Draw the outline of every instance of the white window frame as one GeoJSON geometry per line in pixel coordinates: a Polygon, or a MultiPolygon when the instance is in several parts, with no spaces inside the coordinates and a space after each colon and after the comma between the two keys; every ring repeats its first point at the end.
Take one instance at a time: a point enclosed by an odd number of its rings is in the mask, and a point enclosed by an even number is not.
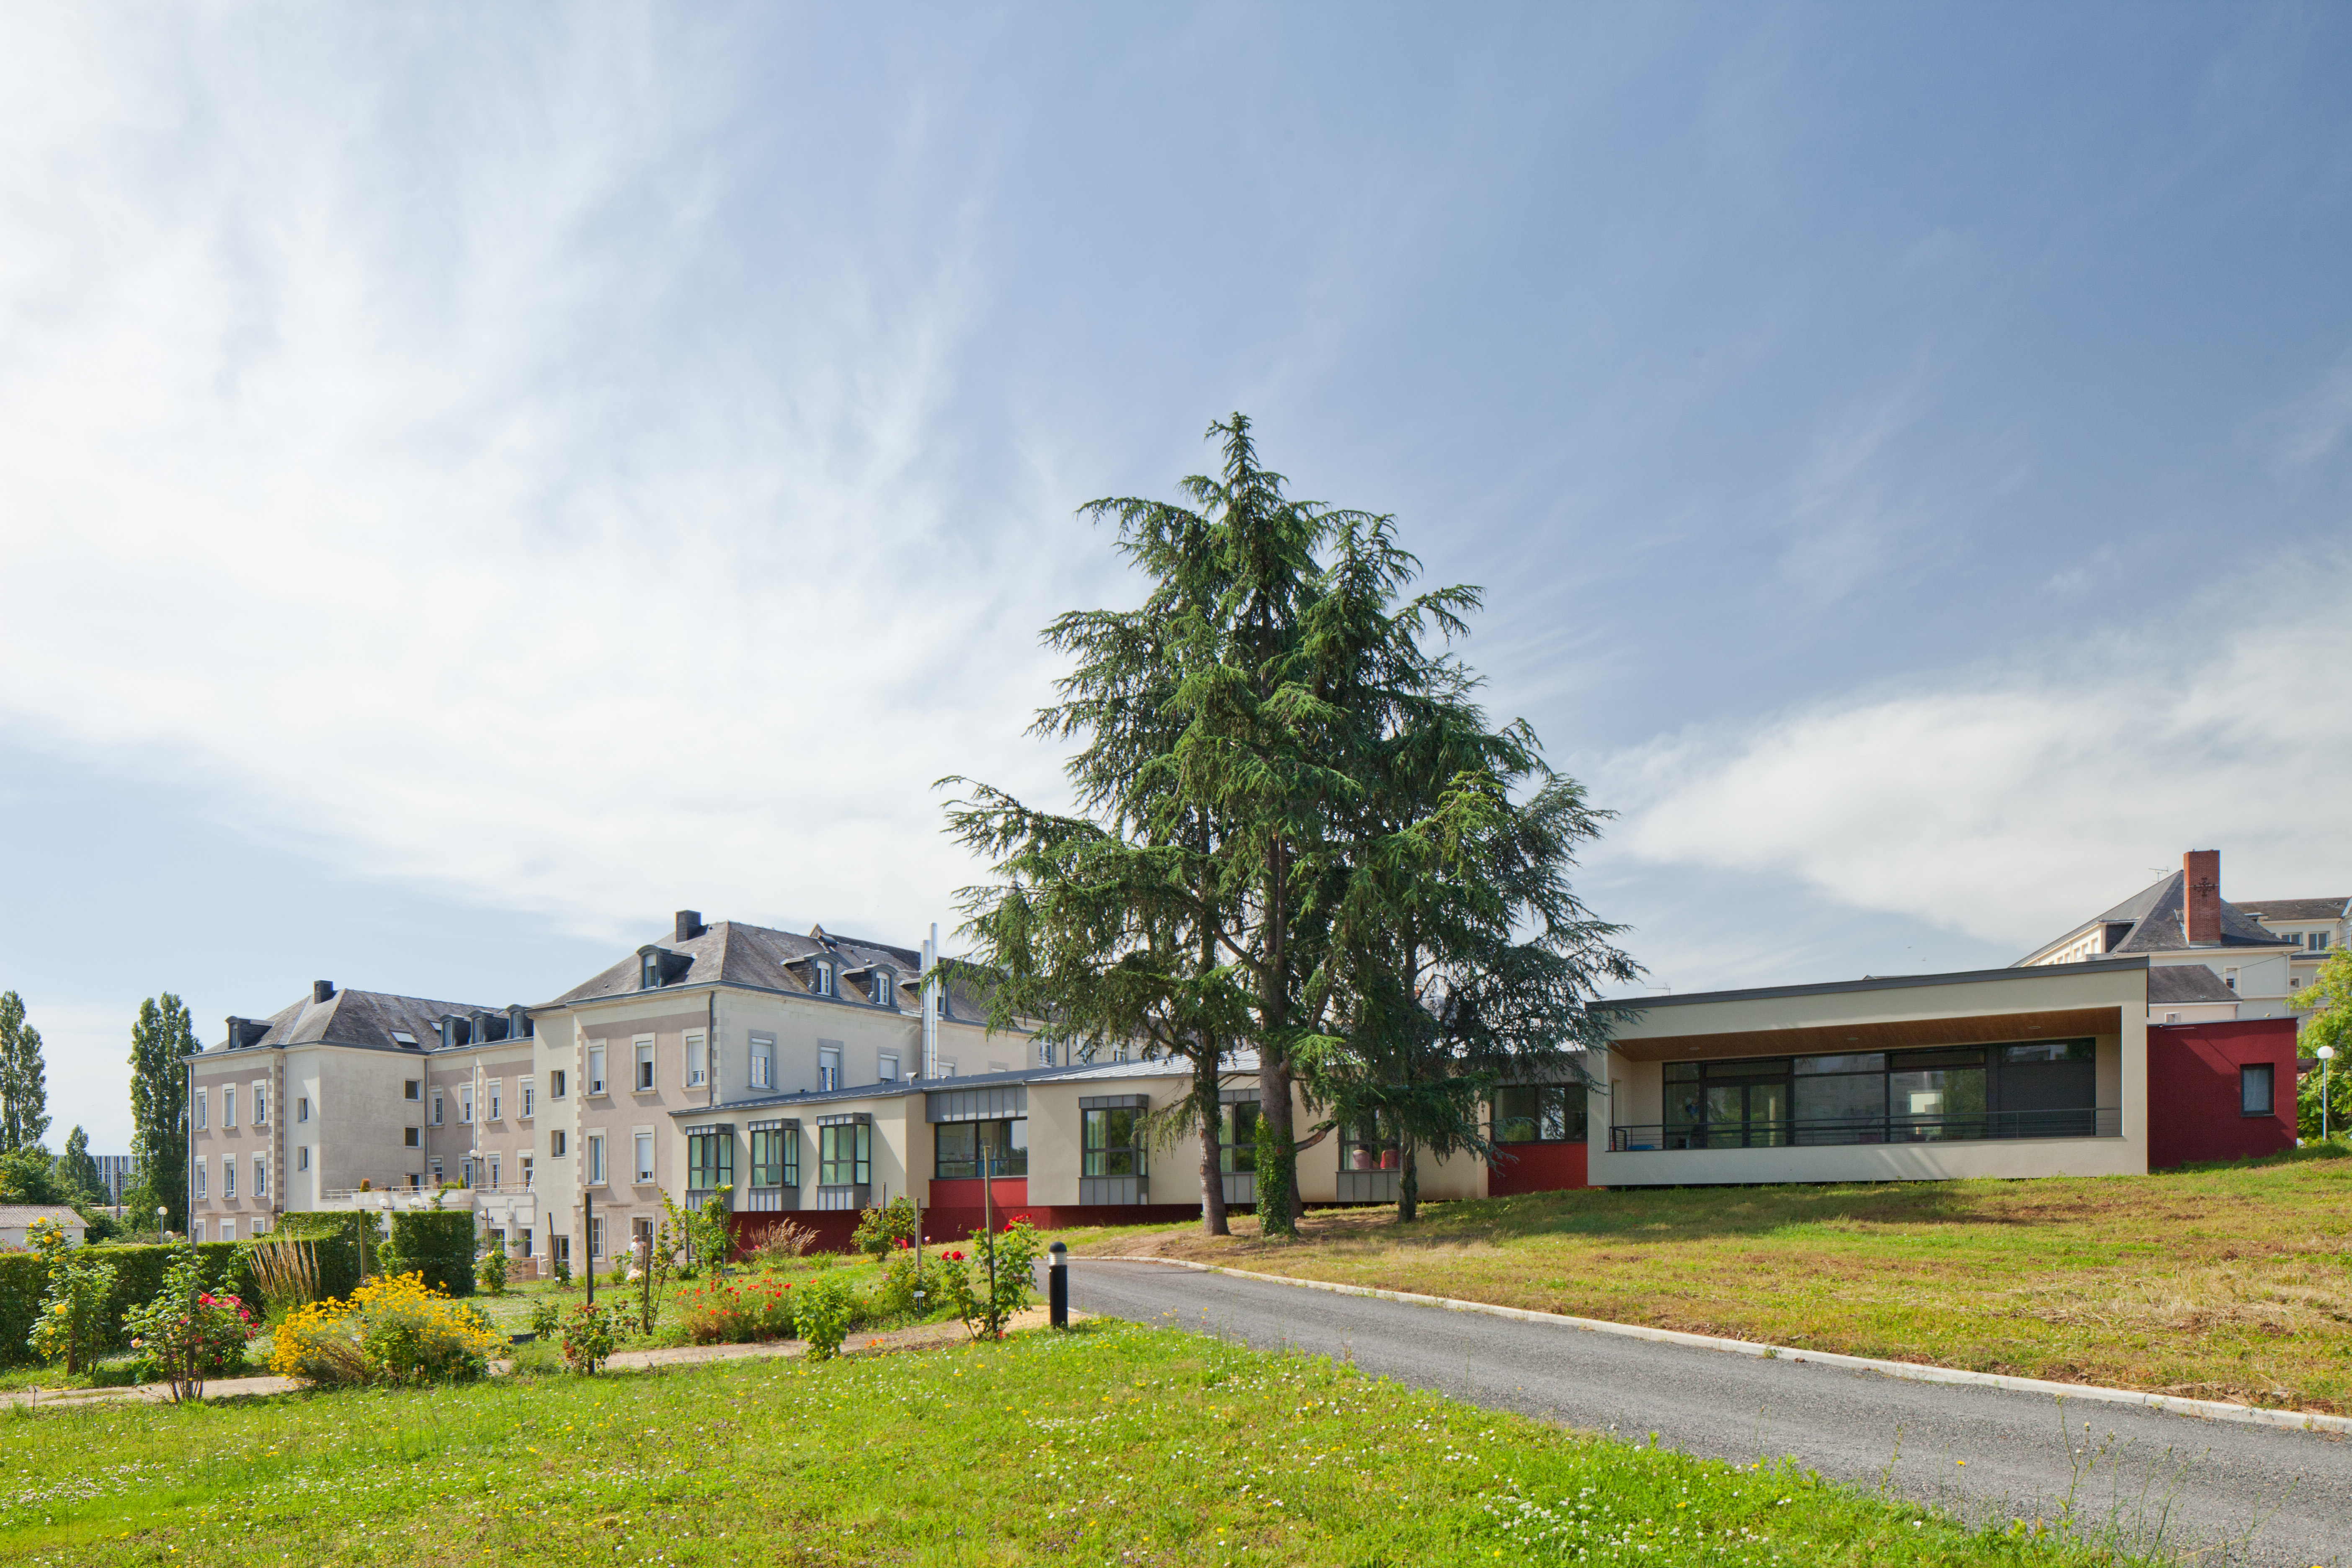
{"type": "Polygon", "coordinates": [[[205,1221],[200,1218],[192,1220],[189,1236],[190,1242],[201,1244],[205,1241],[205,1221]]]}
{"type": "Polygon", "coordinates": [[[519,1119],[528,1121],[533,1118],[535,1110],[536,1085],[535,1077],[527,1076],[518,1079],[519,1108],[519,1119]]]}
{"type": "Polygon", "coordinates": [[[656,1174],[655,1168],[656,1150],[655,1133],[649,1129],[637,1129],[633,1137],[634,1180],[638,1184],[650,1184],[655,1182],[656,1174]]]}
{"type": "Polygon", "coordinates": [[[236,1157],[232,1154],[225,1154],[222,1160],[223,1173],[222,1195],[223,1201],[235,1201],[237,1196],[236,1177],[236,1157]]]}
{"type": "Polygon", "coordinates": [[[754,1089],[766,1089],[774,1088],[775,1041],[768,1036],[753,1035],[751,1038],[748,1061],[748,1084],[754,1089]]]}
{"type": "Polygon", "coordinates": [[[534,1156],[528,1154],[519,1155],[521,1185],[525,1191],[531,1191],[534,1173],[534,1156]]]}
{"type": "Polygon", "coordinates": [[[268,1195],[268,1166],[266,1155],[257,1153],[254,1157],[254,1178],[252,1185],[252,1194],[256,1199],[265,1198],[268,1195]]]}
{"type": "Polygon", "coordinates": [[[220,1221],[220,1230],[219,1240],[225,1243],[236,1241],[236,1223],[233,1218],[225,1218],[220,1221]]]}
{"type": "Polygon", "coordinates": [[[404,1100],[410,1102],[422,1102],[424,1096],[424,1085],[422,1079],[404,1079],[404,1100]]]}
{"type": "Polygon", "coordinates": [[[657,1089],[657,1040],[651,1036],[633,1039],[633,1069],[632,1090],[638,1093],[655,1092],[657,1089]]]}
{"type": "Polygon", "coordinates": [[[588,1225],[588,1239],[589,1256],[592,1261],[604,1256],[603,1243],[605,1216],[599,1215],[592,1218],[588,1225]]]}
{"type": "Polygon", "coordinates": [[[493,1192],[498,1191],[501,1184],[502,1163],[500,1154],[494,1152],[488,1156],[488,1189],[493,1192]]]}
{"type": "Polygon", "coordinates": [[[268,1085],[266,1080],[257,1080],[252,1084],[253,1126],[259,1127],[267,1125],[268,1110],[268,1085]]]}
{"type": "Polygon", "coordinates": [[[205,1089],[197,1089],[194,1095],[194,1125],[199,1130],[205,1130],[209,1127],[208,1111],[209,1092],[205,1089]]]}
{"type": "Polygon", "coordinates": [[[845,1047],[835,1044],[820,1046],[818,1054],[817,1089],[820,1093],[837,1090],[843,1087],[845,1047]]]}
{"type": "Polygon", "coordinates": [[[194,1173],[195,1195],[198,1201],[209,1201],[209,1162],[205,1157],[198,1156],[194,1163],[194,1173]]]}
{"type": "Polygon", "coordinates": [[[689,1032],[684,1036],[686,1087],[691,1089],[707,1088],[709,1083],[709,1060],[706,1037],[701,1032],[689,1032]]]}
{"type": "Polygon", "coordinates": [[[603,1186],[608,1184],[608,1166],[606,1152],[606,1135],[601,1132],[587,1133],[583,1184],[592,1186],[603,1186]]]}
{"type": "Polygon", "coordinates": [[[489,1121],[502,1121],[503,1079],[487,1079],[487,1110],[486,1120],[489,1121]]]}
{"type": "Polygon", "coordinates": [[[224,1130],[235,1129],[237,1124],[236,1118],[236,1085],[228,1084],[221,1087],[222,1121],[221,1125],[224,1130]]]}
{"type": "Polygon", "coordinates": [[[898,1053],[880,1053],[877,1058],[877,1082],[894,1083],[899,1081],[901,1058],[898,1053]]]}
{"type": "Polygon", "coordinates": [[[607,1047],[600,1044],[589,1047],[587,1053],[587,1080],[583,1091],[593,1097],[608,1093],[607,1068],[607,1047]]]}
{"type": "Polygon", "coordinates": [[[437,1089],[432,1092],[430,1124],[436,1126],[445,1125],[445,1092],[437,1089]]]}
{"type": "Polygon", "coordinates": [[[563,1069],[551,1069],[550,1076],[550,1098],[560,1101],[567,1097],[568,1077],[563,1069]]]}
{"type": "Polygon", "coordinates": [[[472,1084],[461,1084],[458,1089],[458,1121],[460,1125],[470,1125],[474,1119],[474,1092],[472,1084]]]}

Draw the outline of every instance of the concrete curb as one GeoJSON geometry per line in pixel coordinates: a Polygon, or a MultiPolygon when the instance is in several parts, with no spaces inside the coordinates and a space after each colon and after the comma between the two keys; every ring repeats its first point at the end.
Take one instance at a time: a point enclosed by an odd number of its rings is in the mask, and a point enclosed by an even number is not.
{"type": "Polygon", "coordinates": [[[2297,1430],[2352,1435],[2352,1417],[2264,1408],[2123,1389],[1989,1373],[1755,1342],[1408,1292],[1275,1275],[1172,1258],[1073,1254],[1070,1260],[1157,1264],[1257,1281],[1480,1314],[1684,1346],[1869,1373],[1913,1381],[1977,1386],[2157,1409],[2179,1415],[2297,1430]]]}

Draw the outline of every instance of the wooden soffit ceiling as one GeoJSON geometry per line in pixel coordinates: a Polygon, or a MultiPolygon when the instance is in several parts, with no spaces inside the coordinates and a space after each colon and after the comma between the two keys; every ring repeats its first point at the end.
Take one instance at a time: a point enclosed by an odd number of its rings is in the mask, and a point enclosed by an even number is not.
{"type": "Polygon", "coordinates": [[[2060,1010],[1630,1038],[1612,1042],[1612,1053],[1631,1061],[1684,1060],[1907,1049],[2121,1034],[2121,1007],[2111,1006],[2060,1010]]]}

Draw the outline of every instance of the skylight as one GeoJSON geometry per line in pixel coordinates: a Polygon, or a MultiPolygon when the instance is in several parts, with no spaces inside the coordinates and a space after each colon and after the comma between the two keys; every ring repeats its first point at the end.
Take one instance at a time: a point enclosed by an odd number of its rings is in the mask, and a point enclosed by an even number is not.
{"type": "Polygon", "coordinates": [[[416,1037],[410,1033],[401,1030],[394,1030],[391,1037],[398,1044],[413,1047],[418,1043],[416,1037]]]}

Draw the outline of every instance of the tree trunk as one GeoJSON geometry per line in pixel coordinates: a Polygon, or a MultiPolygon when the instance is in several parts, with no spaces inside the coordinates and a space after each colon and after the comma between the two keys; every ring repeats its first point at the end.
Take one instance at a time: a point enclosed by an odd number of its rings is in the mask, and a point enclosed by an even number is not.
{"type": "Polygon", "coordinates": [[[1418,1194],[1416,1152],[1411,1138],[1400,1136],[1399,1144],[1400,1185],[1399,1190],[1398,1216],[1400,1223],[1412,1223],[1418,1219],[1418,1194]]]}
{"type": "Polygon", "coordinates": [[[1263,1237],[1296,1237],[1297,1222],[1295,1135],[1291,1110],[1291,1075],[1287,1062],[1262,1058],[1260,1072],[1260,1137],[1255,1175],[1261,1231],[1263,1237]]]}
{"type": "Polygon", "coordinates": [[[1203,1234],[1212,1237],[1227,1237],[1230,1233],[1222,1180],[1221,1159],[1219,1058],[1213,1046],[1203,1045],[1195,1059],[1196,1078],[1195,1094],[1202,1106],[1202,1158],[1201,1172],[1203,1234]]]}

